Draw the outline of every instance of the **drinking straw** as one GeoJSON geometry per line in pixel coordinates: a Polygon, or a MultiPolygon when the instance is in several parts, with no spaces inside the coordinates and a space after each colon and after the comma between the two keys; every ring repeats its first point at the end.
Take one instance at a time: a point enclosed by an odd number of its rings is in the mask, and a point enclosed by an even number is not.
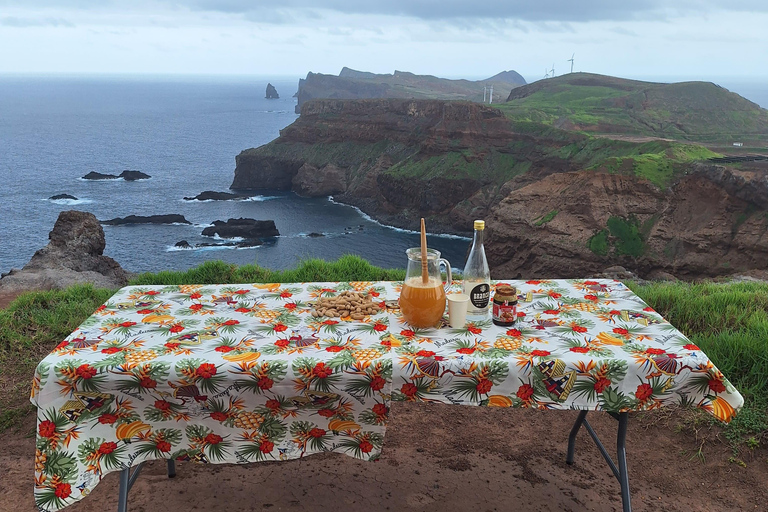
{"type": "Polygon", "coordinates": [[[427,284],[429,279],[428,272],[427,247],[426,237],[425,222],[424,218],[421,218],[421,246],[422,280],[423,284],[427,284]]]}

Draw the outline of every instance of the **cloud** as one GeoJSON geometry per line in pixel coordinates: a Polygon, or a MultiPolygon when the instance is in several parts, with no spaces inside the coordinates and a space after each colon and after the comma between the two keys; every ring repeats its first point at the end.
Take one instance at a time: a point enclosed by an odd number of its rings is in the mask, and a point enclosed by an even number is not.
{"type": "Polygon", "coordinates": [[[476,19],[499,20],[517,20],[533,22],[567,22],[661,20],[677,16],[695,15],[721,11],[744,12],[768,12],[768,3],[764,0],[667,0],[487,0],[476,2],[460,0],[280,0],[276,2],[260,0],[0,0],[0,6],[10,6],[29,9],[44,8],[57,8],[73,10],[141,11],[148,12],[159,9],[184,9],[196,11],[208,11],[241,15],[251,21],[273,24],[287,24],[298,18],[317,18],[320,12],[327,11],[348,14],[399,16],[430,20],[456,21],[476,19]]]}
{"type": "Polygon", "coordinates": [[[4,17],[0,17],[0,26],[20,28],[31,27],[49,26],[60,27],[74,27],[75,25],[69,21],[63,18],[49,17],[28,17],[6,16],[4,17]]]}

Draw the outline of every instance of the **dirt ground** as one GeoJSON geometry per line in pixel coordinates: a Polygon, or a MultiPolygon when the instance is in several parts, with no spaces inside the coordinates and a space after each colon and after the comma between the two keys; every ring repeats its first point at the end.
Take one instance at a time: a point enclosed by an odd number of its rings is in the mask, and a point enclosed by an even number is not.
{"type": "MultiPolygon", "coordinates": [[[[444,405],[394,403],[381,459],[377,462],[363,462],[341,454],[321,454],[290,462],[256,463],[244,466],[177,463],[177,478],[167,479],[163,460],[148,464],[132,489],[129,502],[131,512],[149,512],[171,510],[292,511],[495,511],[621,511],[619,486],[584,428],[578,436],[575,465],[565,464],[567,435],[576,416],[575,412],[508,410],[444,405]]],[[[627,446],[633,511],[768,511],[768,450],[762,448],[741,456],[746,467],[730,460],[731,448],[716,438],[717,429],[700,432],[703,443],[703,459],[696,455],[700,444],[691,433],[676,432],[677,413],[654,413],[630,418],[627,446]]],[[[28,417],[22,432],[5,432],[0,457],[0,511],[7,512],[34,511],[33,488],[34,417],[28,417]]],[[[86,499],[66,509],[72,512],[99,512],[116,509],[118,473],[110,473],[86,499]]],[[[608,415],[593,412],[588,417],[612,453],[617,423],[608,415]]]]}

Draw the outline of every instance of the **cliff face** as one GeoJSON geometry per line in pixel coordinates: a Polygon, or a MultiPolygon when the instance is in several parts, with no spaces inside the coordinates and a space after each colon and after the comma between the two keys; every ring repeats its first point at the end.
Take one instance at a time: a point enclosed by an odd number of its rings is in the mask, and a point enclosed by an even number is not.
{"type": "Polygon", "coordinates": [[[531,123],[510,121],[500,110],[473,103],[394,99],[386,100],[317,100],[304,104],[301,117],[270,144],[239,154],[232,189],[291,189],[304,196],[328,196],[352,204],[385,223],[417,230],[419,217],[426,217],[431,230],[467,234],[475,217],[488,219],[487,253],[495,277],[584,276],[617,263],[646,275],[663,270],[681,277],[722,274],[768,266],[768,243],[763,239],[768,227],[768,169],[734,169],[712,164],[673,161],[682,146],[667,142],[654,142],[652,146],[598,139],[531,123]],[[623,154],[648,156],[648,151],[660,151],[659,168],[607,165],[623,154]],[[642,178],[667,172],[668,187],[642,178]]]}
{"type": "Polygon", "coordinates": [[[445,79],[429,75],[418,75],[408,72],[396,71],[392,74],[378,74],[355,70],[344,67],[338,76],[310,72],[305,79],[300,79],[297,93],[298,103],[295,113],[300,113],[304,103],[312,99],[351,99],[398,98],[457,100],[483,101],[486,86],[494,86],[493,95],[495,102],[503,101],[513,88],[526,83],[522,76],[514,71],[505,71],[487,79],[478,81],[445,79]]]}

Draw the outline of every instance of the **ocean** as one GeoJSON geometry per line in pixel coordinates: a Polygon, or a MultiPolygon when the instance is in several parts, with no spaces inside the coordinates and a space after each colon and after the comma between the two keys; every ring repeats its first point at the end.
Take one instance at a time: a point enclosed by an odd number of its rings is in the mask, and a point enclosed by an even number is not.
{"type": "MultiPolygon", "coordinates": [[[[301,198],[291,193],[265,191],[245,201],[188,202],[182,199],[206,190],[227,191],[234,175],[234,157],[242,150],[267,143],[277,137],[281,129],[296,120],[294,97],[298,80],[233,77],[212,78],[182,77],[61,77],[0,75],[0,273],[22,267],[48,240],[48,235],[60,211],[74,209],[92,212],[101,220],[130,215],[183,214],[193,225],[105,226],[106,253],[132,272],[188,269],[212,258],[239,264],[254,263],[273,269],[289,268],[310,257],[333,259],[345,254],[357,254],[382,267],[403,268],[407,260],[403,251],[420,243],[417,234],[381,225],[354,208],[323,198],[301,198]],[[275,241],[253,248],[176,249],[175,243],[184,240],[194,244],[212,240],[201,235],[202,229],[216,220],[243,217],[274,220],[281,234],[275,241]],[[91,171],[117,175],[125,169],[142,171],[153,177],[145,181],[87,181],[80,178],[91,171]],[[281,99],[264,99],[267,81],[275,85],[281,99]],[[52,201],[48,197],[65,192],[79,199],[52,201]],[[317,239],[306,236],[312,232],[325,234],[317,239]]],[[[442,252],[455,268],[462,268],[469,241],[461,238],[429,235],[429,245],[442,252]]],[[[720,84],[768,108],[768,84],[721,80],[720,84]]]]}
{"type": "MultiPolygon", "coordinates": [[[[281,99],[265,100],[266,78],[58,77],[26,77],[0,76],[0,239],[0,273],[24,266],[38,248],[45,246],[59,212],[71,209],[92,212],[100,221],[130,215],[183,214],[193,225],[152,225],[104,226],[107,254],[131,272],[188,269],[213,258],[239,264],[254,263],[273,269],[289,268],[306,258],[335,259],[345,254],[358,254],[374,264],[390,268],[405,268],[405,249],[419,245],[419,235],[379,224],[356,209],[324,198],[301,198],[292,193],[265,191],[245,201],[183,201],[184,196],[194,196],[205,190],[227,191],[234,175],[235,156],[244,149],[260,146],[276,138],[280,130],[296,119],[294,97],[299,80],[271,80],[281,99]],[[201,235],[202,229],[214,221],[241,217],[274,220],[281,236],[263,246],[243,249],[227,248],[177,249],[174,244],[185,239],[191,244],[213,241],[201,235]],[[126,169],[142,171],[152,179],[130,182],[121,180],[91,181],[80,179],[90,171],[116,175],[126,169]],[[70,194],[79,200],[48,200],[55,194],[70,194]],[[326,236],[311,239],[305,235],[315,232],[326,236]]],[[[441,252],[455,267],[463,267],[469,239],[429,235],[428,244],[441,252]]]]}

